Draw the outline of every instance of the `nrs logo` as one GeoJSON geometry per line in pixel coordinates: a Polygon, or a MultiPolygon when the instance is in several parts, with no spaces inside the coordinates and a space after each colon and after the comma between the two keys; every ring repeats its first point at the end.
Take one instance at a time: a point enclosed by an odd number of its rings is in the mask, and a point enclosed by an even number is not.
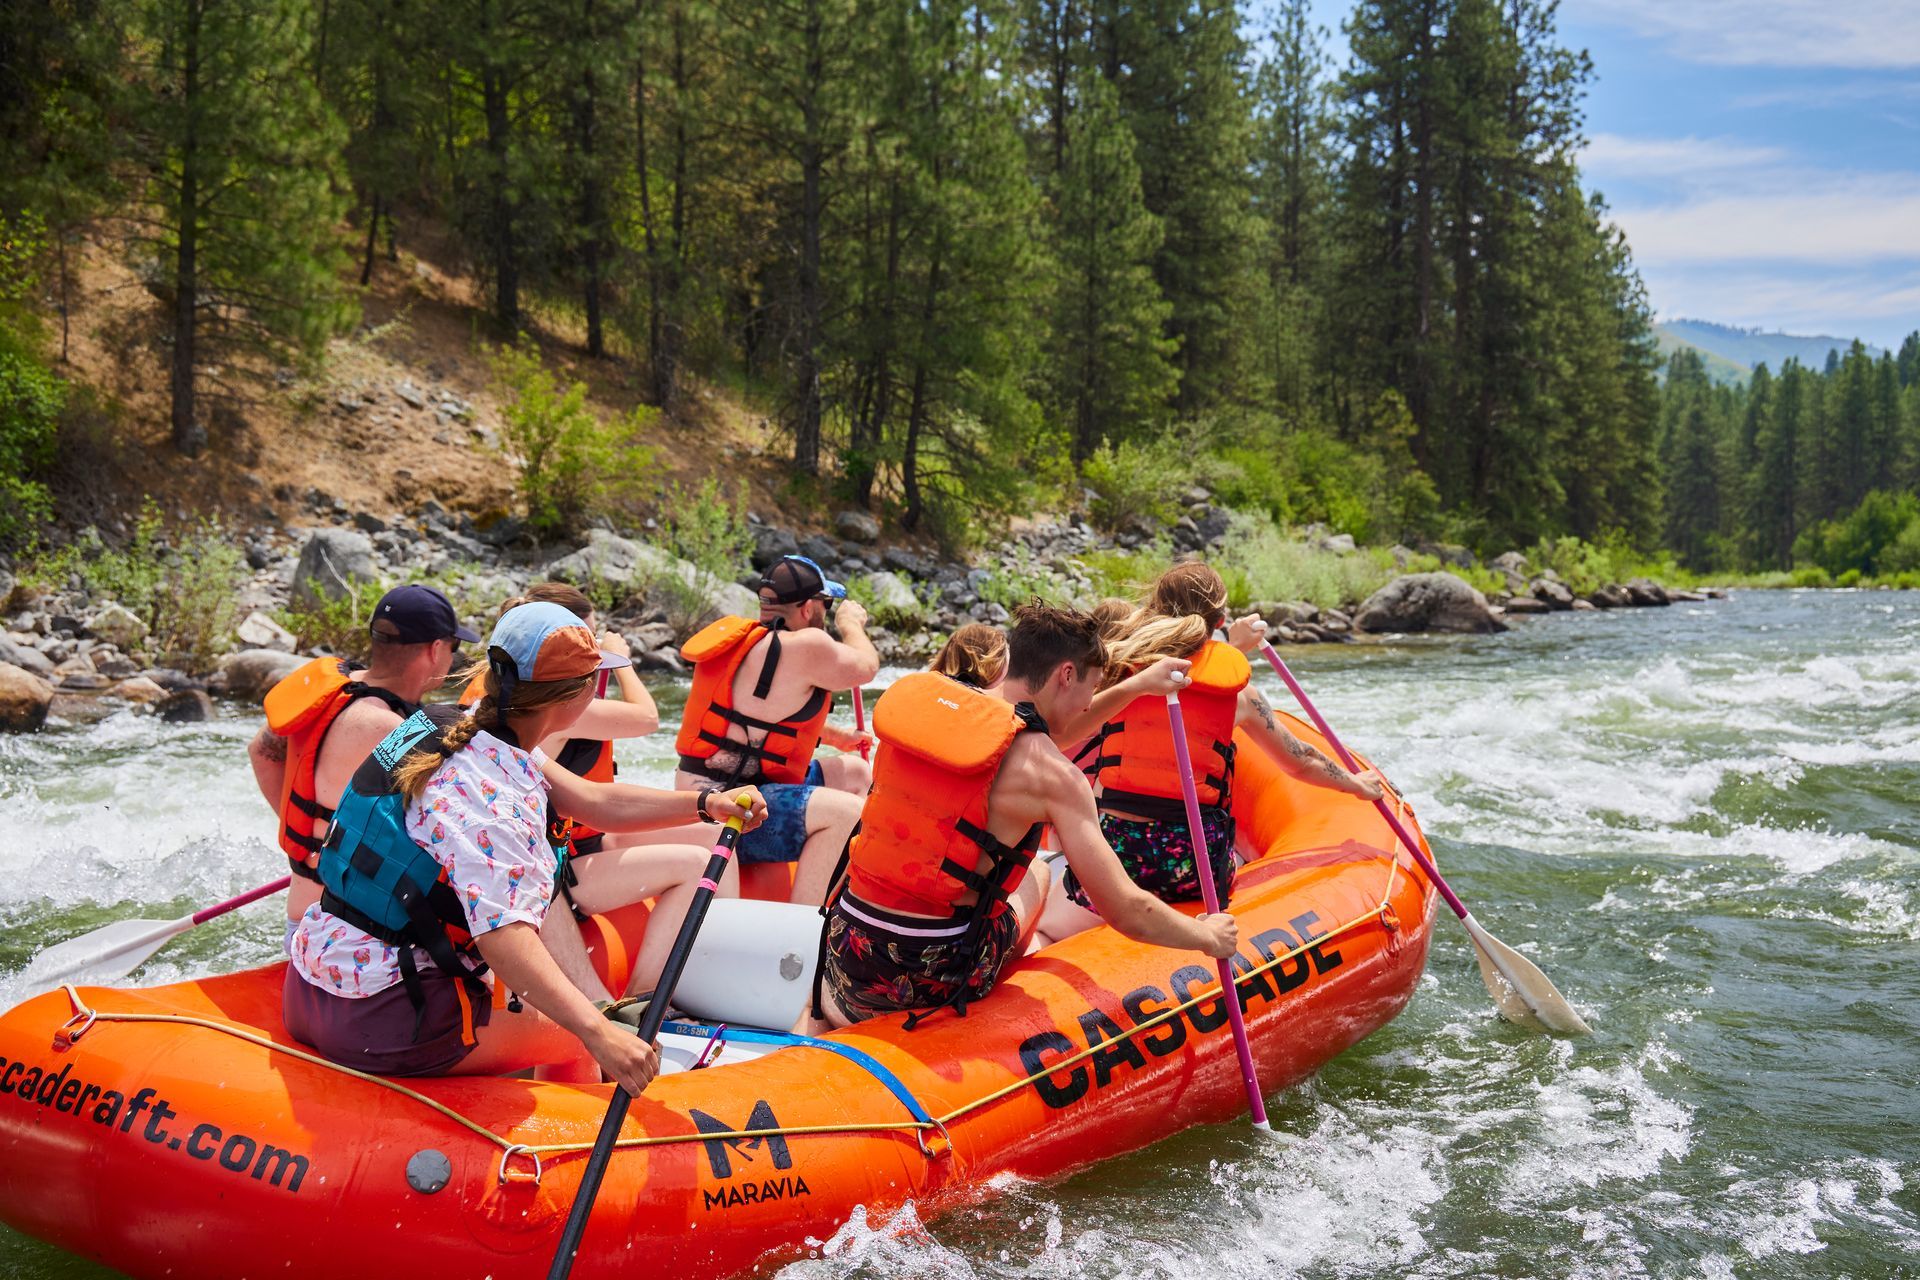
{"type": "Polygon", "coordinates": [[[957,711],[960,710],[960,704],[943,697],[936,697],[936,701],[943,706],[957,711]]]}

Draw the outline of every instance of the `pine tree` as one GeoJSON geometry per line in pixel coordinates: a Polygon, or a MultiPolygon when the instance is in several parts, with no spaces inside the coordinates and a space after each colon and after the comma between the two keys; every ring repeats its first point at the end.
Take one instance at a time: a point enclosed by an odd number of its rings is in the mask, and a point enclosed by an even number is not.
{"type": "Polygon", "coordinates": [[[1119,440],[1160,422],[1180,377],[1172,362],[1177,344],[1162,335],[1171,310],[1154,281],[1151,265],[1161,241],[1160,221],[1145,209],[1132,137],[1111,84],[1095,70],[1079,75],[1060,186],[1054,244],[1059,273],[1052,311],[1050,363],[1053,401],[1061,418],[1070,425],[1073,457],[1082,462],[1103,439],[1119,440]]]}
{"type": "Polygon", "coordinates": [[[344,257],[334,231],[342,211],[334,176],[343,137],[311,80],[313,49],[306,7],[300,0],[259,0],[245,8],[212,0],[140,0],[129,15],[136,60],[122,103],[132,149],[151,176],[146,195],[152,216],[130,215],[167,295],[172,352],[170,421],[175,445],[183,454],[196,455],[208,440],[200,409],[202,367],[251,351],[278,355],[289,346],[312,348],[344,321],[337,283],[344,257]]]}
{"type": "Polygon", "coordinates": [[[1750,499],[1750,521],[1755,563],[1762,568],[1783,569],[1791,566],[1793,545],[1800,532],[1798,489],[1799,475],[1804,462],[1805,385],[1810,376],[1796,360],[1787,360],[1777,381],[1769,385],[1770,410],[1761,418],[1755,442],[1756,464],[1750,499]]]}

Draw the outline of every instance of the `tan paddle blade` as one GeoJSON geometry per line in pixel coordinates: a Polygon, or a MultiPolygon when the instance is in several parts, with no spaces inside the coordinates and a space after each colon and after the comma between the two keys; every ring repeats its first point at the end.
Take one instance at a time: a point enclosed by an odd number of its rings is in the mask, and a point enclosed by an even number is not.
{"type": "Polygon", "coordinates": [[[1481,975],[1502,1016],[1512,1022],[1536,1030],[1568,1035],[1586,1035],[1592,1030],[1538,967],[1517,951],[1496,939],[1470,913],[1462,919],[1474,943],[1481,975]]]}

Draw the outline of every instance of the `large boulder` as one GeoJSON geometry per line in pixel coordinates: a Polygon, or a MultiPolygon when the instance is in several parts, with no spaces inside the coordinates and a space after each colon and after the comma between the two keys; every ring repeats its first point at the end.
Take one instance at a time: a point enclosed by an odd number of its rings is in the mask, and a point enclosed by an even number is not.
{"type": "Polygon", "coordinates": [[[1642,607],[1660,607],[1669,605],[1671,601],[1668,593],[1663,587],[1649,579],[1636,577],[1625,584],[1625,588],[1630,598],[1632,605],[1642,607]]]}
{"type": "Polygon", "coordinates": [[[734,582],[710,580],[693,565],[656,546],[621,537],[605,530],[592,530],[585,546],[548,564],[545,571],[548,577],[586,587],[602,585],[622,596],[670,594],[679,597],[672,603],[685,606],[686,622],[695,625],[722,615],[757,616],[758,600],[756,593],[734,582]]]}
{"type": "Polygon", "coordinates": [[[1442,632],[1480,634],[1506,630],[1505,624],[1493,612],[1483,594],[1458,577],[1443,571],[1401,576],[1369,596],[1354,619],[1356,627],[1367,632],[1442,632]]]}
{"type": "Polygon", "coordinates": [[[278,681],[303,664],[307,660],[297,655],[269,649],[247,649],[220,658],[218,671],[226,696],[249,702],[259,702],[278,681]]]}
{"type": "Polygon", "coordinates": [[[908,583],[895,573],[883,570],[868,573],[863,580],[869,602],[876,616],[897,620],[904,617],[919,617],[923,611],[922,602],[908,583]]]}
{"type": "Polygon", "coordinates": [[[246,648],[268,649],[291,653],[298,647],[295,635],[282,626],[264,611],[254,610],[236,627],[235,636],[246,648]]]}
{"type": "Polygon", "coordinates": [[[1554,610],[1571,610],[1574,603],[1573,592],[1560,581],[1541,578],[1535,580],[1531,585],[1532,596],[1554,610]]]}
{"type": "Polygon", "coordinates": [[[1282,627],[1314,622],[1320,613],[1317,607],[1305,601],[1275,602],[1262,601],[1251,603],[1249,611],[1259,614],[1274,630],[1282,627]]]}
{"type": "Polygon", "coordinates": [[[200,723],[213,719],[213,704],[208,694],[198,689],[186,689],[169,694],[151,706],[152,713],[166,723],[200,723]]]}
{"type": "Polygon", "coordinates": [[[24,669],[41,676],[52,675],[55,663],[36,648],[7,636],[0,636],[0,663],[7,663],[24,669]]]}
{"type": "Polygon", "coordinates": [[[30,732],[38,729],[45,721],[55,693],[52,686],[33,673],[11,663],[0,663],[0,732],[30,732]]]}
{"type": "Polygon", "coordinates": [[[835,532],[839,537],[857,543],[870,545],[878,542],[881,535],[881,525],[876,518],[865,512],[852,510],[838,512],[835,518],[835,532]]]}
{"type": "Polygon", "coordinates": [[[1612,609],[1629,607],[1633,603],[1631,595],[1625,587],[1614,584],[1601,586],[1592,592],[1589,598],[1592,604],[1600,609],[1612,609]]]}
{"type": "Polygon", "coordinates": [[[291,601],[295,608],[315,609],[327,601],[341,599],[354,593],[357,588],[377,581],[378,573],[373,544],[363,532],[345,529],[324,529],[314,531],[301,551],[291,586],[291,601]]]}
{"type": "Polygon", "coordinates": [[[1547,601],[1531,596],[1521,595],[1512,597],[1503,606],[1507,614],[1545,614],[1552,611],[1552,607],[1547,601]]]}
{"type": "Polygon", "coordinates": [[[800,554],[800,543],[792,532],[772,526],[761,525],[754,528],[755,543],[751,556],[753,565],[756,569],[765,570],[785,556],[800,554]]]}
{"type": "Polygon", "coordinates": [[[146,636],[148,628],[144,621],[127,608],[117,603],[108,603],[94,614],[87,624],[89,631],[96,637],[107,642],[124,651],[134,650],[146,636]]]}
{"type": "Polygon", "coordinates": [[[1488,562],[1488,567],[1499,572],[1521,575],[1527,575],[1529,568],[1526,557],[1518,551],[1509,551],[1497,556],[1488,562]]]}

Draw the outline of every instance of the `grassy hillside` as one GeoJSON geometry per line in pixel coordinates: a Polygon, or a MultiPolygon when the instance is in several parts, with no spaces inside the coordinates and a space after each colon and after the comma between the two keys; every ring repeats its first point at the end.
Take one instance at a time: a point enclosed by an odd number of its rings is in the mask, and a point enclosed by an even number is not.
{"type": "MultiPolygon", "coordinates": [[[[1711,377],[1718,383],[1743,382],[1752,369],[1765,362],[1775,373],[1788,358],[1797,358],[1804,366],[1816,370],[1823,368],[1830,352],[1844,354],[1854,340],[1823,335],[1806,336],[1739,328],[1705,321],[1681,319],[1655,325],[1663,356],[1682,344],[1702,351],[1711,377]]],[[[1880,349],[1868,346],[1869,354],[1878,357],[1880,349]]]]}

